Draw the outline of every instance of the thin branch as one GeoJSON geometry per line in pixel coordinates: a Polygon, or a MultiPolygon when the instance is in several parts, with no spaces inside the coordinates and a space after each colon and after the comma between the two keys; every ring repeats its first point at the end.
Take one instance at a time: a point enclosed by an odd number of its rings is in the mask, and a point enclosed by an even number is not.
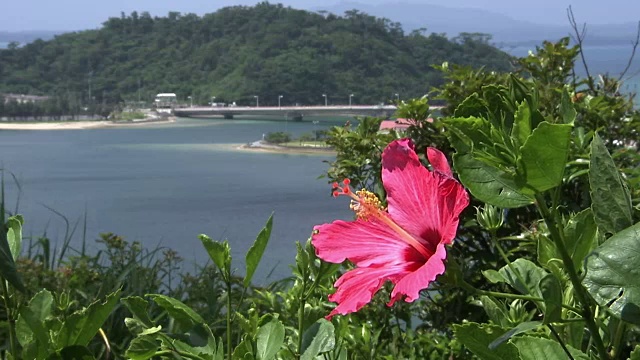
{"type": "Polygon", "coordinates": [[[589,69],[585,57],[583,49],[583,43],[586,36],[586,22],[582,26],[582,30],[579,30],[571,5],[567,10],[567,16],[572,29],[575,33],[575,38],[573,35],[571,36],[577,44],[580,50],[580,54],[581,58],[587,77],[587,82],[590,90],[595,93],[596,92],[595,85],[593,79],[590,74],[589,69]]]}
{"type": "Polygon", "coordinates": [[[627,64],[624,70],[620,75],[618,81],[621,82],[624,76],[630,68],[636,52],[638,46],[640,42],[640,22],[639,20],[635,40],[632,44],[632,52],[630,56],[627,64]]]}

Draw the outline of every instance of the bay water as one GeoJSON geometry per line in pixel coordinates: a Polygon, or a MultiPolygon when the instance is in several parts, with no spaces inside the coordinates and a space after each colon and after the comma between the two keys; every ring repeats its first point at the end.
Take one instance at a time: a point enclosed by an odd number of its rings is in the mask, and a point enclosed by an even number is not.
{"type": "Polygon", "coordinates": [[[82,243],[84,218],[86,214],[86,238],[89,250],[95,252],[97,235],[102,232],[114,232],[129,241],[140,241],[146,248],[165,247],[175,250],[190,264],[203,264],[209,259],[198,238],[198,234],[204,233],[217,240],[229,239],[236,267],[243,269],[244,254],[273,212],[274,218],[272,237],[256,280],[262,282],[279,279],[290,274],[288,266],[294,262],[296,241],[305,242],[312,232],[313,225],[352,217],[347,199],[332,199],[327,179],[317,179],[329,166],[323,161],[334,159],[333,154],[278,154],[235,149],[235,145],[260,140],[265,133],[286,130],[295,136],[344,123],[344,119],[318,119],[317,122],[266,121],[259,119],[228,120],[216,119],[178,119],[176,123],[166,124],[81,130],[35,131],[0,131],[0,167],[5,169],[7,206],[25,216],[25,237],[47,236],[60,246],[65,236],[66,224],[55,211],[67,217],[71,223],[80,222],[70,245],[78,250],[82,243]],[[17,180],[16,184],[7,172],[14,174],[17,180]]]}

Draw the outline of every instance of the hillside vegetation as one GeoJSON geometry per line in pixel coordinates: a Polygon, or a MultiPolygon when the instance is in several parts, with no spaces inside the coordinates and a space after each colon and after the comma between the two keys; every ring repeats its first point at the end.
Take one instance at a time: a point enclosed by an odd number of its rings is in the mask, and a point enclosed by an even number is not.
{"type": "Polygon", "coordinates": [[[317,104],[325,102],[322,94],[327,94],[330,104],[345,104],[353,92],[353,103],[377,103],[394,99],[396,93],[405,98],[424,95],[432,86],[442,85],[442,75],[430,66],[447,62],[499,70],[509,70],[509,56],[488,43],[489,37],[481,34],[463,34],[452,40],[441,34],[426,35],[418,30],[406,35],[399,24],[352,10],[342,16],[304,11],[267,3],[260,3],[253,7],[235,6],[202,16],[172,12],[165,17],[153,17],[144,12],[108,19],[100,29],[64,34],[47,41],[38,40],[23,47],[14,46],[0,51],[0,92],[51,95],[62,97],[73,104],[112,103],[123,101],[150,101],[157,92],[175,92],[182,101],[192,95],[194,103],[206,104],[215,95],[217,101],[235,101],[239,104],[254,104],[256,94],[263,105],[275,105],[282,94],[282,104],[317,104]]]}

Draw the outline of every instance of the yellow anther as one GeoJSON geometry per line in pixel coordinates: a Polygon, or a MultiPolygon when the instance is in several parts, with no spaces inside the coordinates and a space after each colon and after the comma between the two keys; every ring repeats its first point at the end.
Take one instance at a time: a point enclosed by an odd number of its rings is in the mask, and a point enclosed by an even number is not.
{"type": "Polygon", "coordinates": [[[364,220],[368,220],[372,216],[380,216],[380,212],[385,210],[381,202],[375,194],[369,191],[363,189],[356,192],[356,196],[350,205],[351,210],[353,210],[358,218],[364,220]]]}

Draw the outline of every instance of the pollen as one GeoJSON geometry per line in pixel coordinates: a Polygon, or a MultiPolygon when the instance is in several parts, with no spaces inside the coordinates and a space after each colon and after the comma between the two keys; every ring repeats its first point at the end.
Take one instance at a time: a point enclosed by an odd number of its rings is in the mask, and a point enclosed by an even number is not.
{"type": "Polygon", "coordinates": [[[355,196],[350,205],[351,210],[353,210],[358,218],[363,220],[367,220],[372,217],[376,217],[379,216],[381,211],[386,211],[378,197],[373,193],[367,190],[363,189],[356,192],[355,196]]]}
{"type": "Polygon", "coordinates": [[[350,189],[350,179],[345,179],[342,183],[343,186],[337,183],[332,183],[332,195],[336,197],[343,195],[349,196],[351,198],[350,209],[353,210],[358,218],[364,220],[368,220],[374,217],[380,217],[382,213],[386,211],[385,207],[382,204],[377,195],[370,191],[363,189],[355,192],[350,189]]]}

